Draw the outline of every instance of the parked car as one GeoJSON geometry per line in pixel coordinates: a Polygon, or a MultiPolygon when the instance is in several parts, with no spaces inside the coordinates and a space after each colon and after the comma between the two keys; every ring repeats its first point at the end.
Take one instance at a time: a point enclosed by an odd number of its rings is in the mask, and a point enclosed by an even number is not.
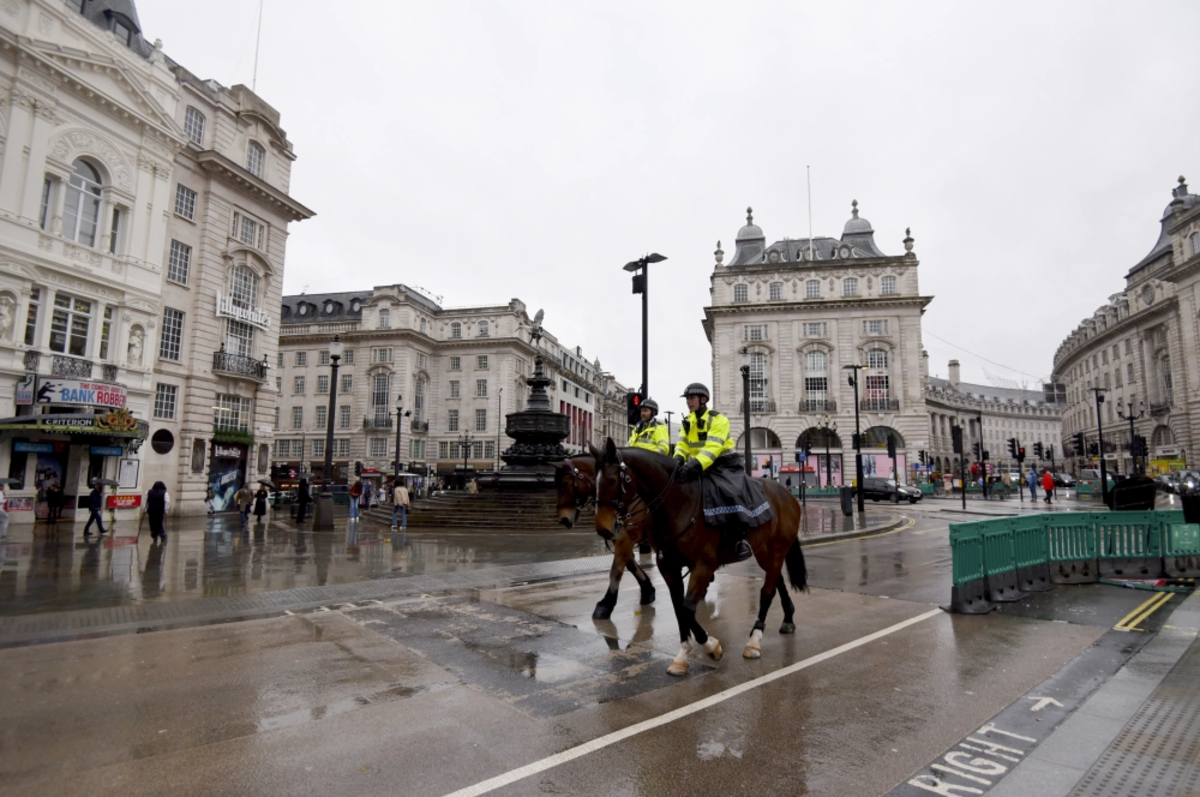
{"type": "Polygon", "coordinates": [[[1175,488],[1173,474],[1162,474],[1153,478],[1159,491],[1169,493],[1175,493],[1175,488]]]}
{"type": "Polygon", "coordinates": [[[1067,473],[1054,473],[1053,476],[1055,486],[1067,489],[1074,489],[1078,483],[1075,477],[1067,473]]]}
{"type": "Polygon", "coordinates": [[[922,494],[918,488],[907,485],[897,485],[896,481],[892,479],[872,478],[864,478],[863,485],[863,496],[874,501],[886,500],[895,502],[899,500],[905,500],[914,504],[922,499],[922,494]]]}

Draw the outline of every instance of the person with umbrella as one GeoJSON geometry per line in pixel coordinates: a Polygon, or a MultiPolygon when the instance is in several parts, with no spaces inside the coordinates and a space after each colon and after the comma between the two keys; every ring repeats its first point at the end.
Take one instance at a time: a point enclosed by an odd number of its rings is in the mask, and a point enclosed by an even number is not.
{"type": "Polygon", "coordinates": [[[90,528],[94,522],[98,527],[100,535],[104,535],[106,531],[104,527],[101,512],[103,505],[103,500],[102,485],[99,480],[94,480],[88,498],[89,519],[85,525],[84,536],[90,535],[90,528]]]}
{"type": "Polygon", "coordinates": [[[265,483],[260,480],[258,489],[255,494],[254,507],[254,514],[256,518],[256,523],[261,525],[263,522],[263,518],[267,512],[268,504],[268,491],[265,483]]]}
{"type": "Polygon", "coordinates": [[[161,481],[156,481],[146,496],[145,512],[149,520],[152,541],[160,540],[165,544],[167,537],[164,525],[165,516],[169,510],[170,498],[165,484],[161,481]]]}

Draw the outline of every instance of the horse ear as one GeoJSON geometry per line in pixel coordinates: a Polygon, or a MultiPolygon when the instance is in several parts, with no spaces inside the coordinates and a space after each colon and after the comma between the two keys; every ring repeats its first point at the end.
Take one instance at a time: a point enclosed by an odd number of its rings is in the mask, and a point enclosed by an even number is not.
{"type": "Polygon", "coordinates": [[[606,439],[605,454],[608,458],[616,460],[617,456],[616,445],[613,439],[610,437],[606,439]]]}
{"type": "Polygon", "coordinates": [[[567,469],[567,468],[571,467],[571,463],[567,460],[563,460],[561,461],[556,461],[549,463],[557,470],[567,469]]]}
{"type": "Polygon", "coordinates": [[[589,441],[588,445],[589,451],[593,458],[598,462],[602,459],[603,453],[591,443],[589,441]]]}

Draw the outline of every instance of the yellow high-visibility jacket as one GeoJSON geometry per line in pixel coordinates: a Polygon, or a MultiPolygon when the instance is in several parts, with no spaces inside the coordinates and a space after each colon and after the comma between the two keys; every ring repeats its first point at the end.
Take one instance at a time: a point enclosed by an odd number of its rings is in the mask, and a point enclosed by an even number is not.
{"type": "Polygon", "coordinates": [[[716,411],[705,408],[698,413],[690,413],[681,423],[681,437],[675,448],[674,456],[685,462],[692,456],[700,461],[702,468],[706,470],[723,454],[734,449],[736,444],[731,438],[728,418],[716,411]]]}
{"type": "Polygon", "coordinates": [[[665,425],[653,418],[648,422],[635,427],[628,442],[628,447],[635,447],[657,452],[668,456],[670,452],[668,431],[665,425]]]}

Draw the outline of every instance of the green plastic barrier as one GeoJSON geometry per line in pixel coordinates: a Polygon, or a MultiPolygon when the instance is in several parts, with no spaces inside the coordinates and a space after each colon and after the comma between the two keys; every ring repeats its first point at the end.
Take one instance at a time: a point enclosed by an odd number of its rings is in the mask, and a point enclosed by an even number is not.
{"type": "Polygon", "coordinates": [[[1097,564],[1098,546],[1095,528],[1095,513],[1057,513],[1039,516],[1045,518],[1050,579],[1053,584],[1070,584],[1093,583],[1100,577],[1097,564]]]}
{"type": "Polygon", "coordinates": [[[966,614],[983,614],[994,608],[984,597],[983,537],[978,523],[958,523],[949,526],[952,555],[952,592],[950,604],[945,607],[948,611],[966,614]]]}
{"type": "Polygon", "coordinates": [[[1075,487],[1076,496],[1089,496],[1094,495],[1097,491],[1095,486],[1081,483],[1075,487]]]}
{"type": "Polygon", "coordinates": [[[923,496],[924,495],[931,495],[935,494],[935,486],[931,483],[922,483],[918,486],[923,496]]]}
{"type": "Polygon", "coordinates": [[[1102,578],[1120,579],[1125,578],[1158,578],[1163,575],[1161,514],[1153,511],[1092,512],[1096,522],[1099,574],[1102,578]]]}
{"type": "Polygon", "coordinates": [[[1036,592],[1052,590],[1054,586],[1050,579],[1049,546],[1046,523],[1043,517],[1034,516],[1018,518],[1010,521],[1013,534],[1013,548],[1015,560],[1018,589],[1023,592],[1036,592]]]}
{"type": "Polygon", "coordinates": [[[1014,523],[1011,519],[1004,518],[981,522],[984,553],[984,594],[990,602],[1013,602],[1019,600],[1022,596],[1018,586],[1017,567],[1017,559],[1014,541],[1014,523]]]}
{"type": "Polygon", "coordinates": [[[1163,546],[1163,560],[1164,574],[1169,578],[1189,578],[1200,577],[1200,524],[1191,524],[1183,523],[1183,511],[1159,512],[1163,516],[1161,525],[1163,546]]]}

